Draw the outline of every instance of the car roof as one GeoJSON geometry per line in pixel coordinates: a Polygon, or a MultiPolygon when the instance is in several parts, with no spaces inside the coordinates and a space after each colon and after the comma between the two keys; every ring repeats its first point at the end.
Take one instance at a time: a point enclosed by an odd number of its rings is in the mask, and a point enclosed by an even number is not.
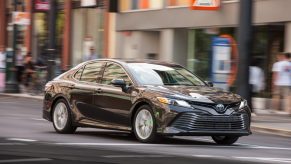
{"type": "Polygon", "coordinates": [[[141,63],[154,64],[168,66],[180,66],[180,65],[175,63],[162,61],[158,60],[144,59],[132,59],[118,58],[115,58],[111,59],[95,59],[95,61],[109,61],[116,62],[120,64],[135,63],[141,63]]]}

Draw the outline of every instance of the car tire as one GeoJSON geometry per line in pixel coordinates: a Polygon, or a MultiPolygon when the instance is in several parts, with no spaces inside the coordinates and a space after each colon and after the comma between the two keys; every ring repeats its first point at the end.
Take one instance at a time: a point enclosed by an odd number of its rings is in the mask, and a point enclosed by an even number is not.
{"type": "Polygon", "coordinates": [[[152,143],[158,141],[159,136],[157,134],[157,127],[155,118],[152,110],[150,106],[148,105],[144,105],[140,107],[139,107],[136,113],[135,114],[132,126],[135,137],[141,142],[146,143],[152,143]]]}
{"type": "Polygon", "coordinates": [[[212,138],[217,144],[222,145],[231,145],[236,142],[239,138],[240,137],[234,136],[212,136],[212,138]]]}
{"type": "Polygon", "coordinates": [[[56,132],[64,134],[70,134],[75,132],[77,127],[73,126],[72,123],[72,119],[70,109],[68,103],[63,99],[59,99],[55,104],[53,108],[52,119],[54,128],[56,131],[56,132]]]}

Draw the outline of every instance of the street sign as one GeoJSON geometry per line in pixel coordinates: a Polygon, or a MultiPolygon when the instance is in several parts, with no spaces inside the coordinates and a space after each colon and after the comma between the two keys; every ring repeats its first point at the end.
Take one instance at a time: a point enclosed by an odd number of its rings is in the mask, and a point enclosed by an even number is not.
{"type": "Polygon", "coordinates": [[[28,12],[13,12],[13,24],[20,25],[30,25],[30,13],[28,12]]]}
{"type": "Polygon", "coordinates": [[[192,0],[190,8],[193,10],[218,10],[220,6],[220,0],[192,0]]]}
{"type": "Polygon", "coordinates": [[[218,37],[214,37],[212,41],[212,75],[211,73],[212,80],[215,86],[223,89],[228,90],[227,80],[231,72],[231,43],[229,38],[218,37]]]}
{"type": "Polygon", "coordinates": [[[40,11],[48,11],[50,9],[49,0],[35,0],[35,10],[40,11]]]}

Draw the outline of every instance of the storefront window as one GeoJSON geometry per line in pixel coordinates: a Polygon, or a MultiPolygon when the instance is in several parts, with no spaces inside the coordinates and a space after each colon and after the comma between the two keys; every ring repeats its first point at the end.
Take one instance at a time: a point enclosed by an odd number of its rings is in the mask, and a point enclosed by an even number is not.
{"type": "MultiPolygon", "coordinates": [[[[250,64],[260,67],[264,71],[265,77],[265,89],[261,92],[256,95],[259,97],[271,97],[272,75],[272,67],[276,60],[276,54],[284,50],[284,25],[277,24],[275,25],[255,26],[253,29],[253,35],[251,55],[250,64]]],[[[226,34],[233,37],[236,41],[237,28],[230,27],[228,28],[217,28],[201,29],[189,30],[188,40],[188,62],[187,66],[189,70],[190,70],[201,77],[205,80],[212,80],[212,70],[213,62],[212,64],[213,56],[212,43],[213,37],[215,37],[226,34]]],[[[234,85],[231,87],[235,88],[238,87],[234,85]]]]}
{"type": "Polygon", "coordinates": [[[167,6],[189,6],[191,2],[191,0],[167,0],[167,6]]]}
{"type": "Polygon", "coordinates": [[[140,10],[155,9],[159,9],[163,8],[163,6],[164,0],[122,0],[121,2],[120,0],[119,7],[120,11],[123,12],[134,10],[140,10]]]}
{"type": "Polygon", "coordinates": [[[208,29],[202,29],[190,30],[189,33],[189,37],[188,64],[188,68],[193,72],[201,77],[206,80],[211,80],[212,58],[212,41],[213,37],[218,36],[222,34],[227,34],[233,37],[234,35],[234,28],[224,28],[220,29],[216,28],[210,28],[208,29]]]}

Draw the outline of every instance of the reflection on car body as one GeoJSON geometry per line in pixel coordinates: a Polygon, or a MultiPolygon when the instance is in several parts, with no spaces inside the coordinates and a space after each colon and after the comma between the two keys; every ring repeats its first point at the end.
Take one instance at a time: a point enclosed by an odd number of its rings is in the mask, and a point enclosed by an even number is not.
{"type": "Polygon", "coordinates": [[[250,110],[246,101],[239,96],[213,87],[178,64],[148,60],[142,61],[126,60],[100,59],[91,61],[85,62],[66,72],[46,84],[43,113],[43,117],[48,120],[53,122],[54,129],[60,133],[73,133],[77,127],[94,127],[127,131],[133,132],[138,140],[142,142],[152,142],[162,136],[196,135],[203,136],[211,136],[216,143],[221,144],[233,144],[239,137],[251,134],[250,129],[250,110]]]}

